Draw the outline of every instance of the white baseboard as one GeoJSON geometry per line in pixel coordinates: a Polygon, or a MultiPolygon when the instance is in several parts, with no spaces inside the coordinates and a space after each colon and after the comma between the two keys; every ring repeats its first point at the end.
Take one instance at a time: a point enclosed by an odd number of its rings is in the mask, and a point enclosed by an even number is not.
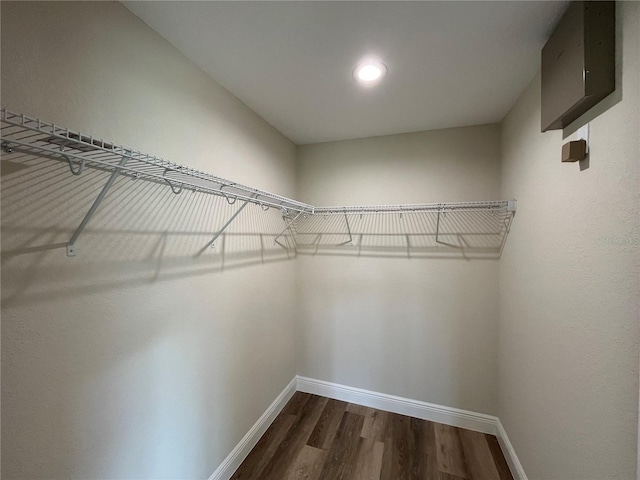
{"type": "Polygon", "coordinates": [[[386,411],[414,417],[489,434],[497,435],[498,429],[498,418],[493,416],[455,408],[400,397],[347,386],[332,383],[298,376],[297,389],[303,392],[310,393],[386,411]]]}
{"type": "Polygon", "coordinates": [[[300,391],[360,405],[480,432],[491,434],[496,436],[515,480],[528,480],[523,468],[500,420],[494,416],[371,391],[304,377],[296,376],[285,388],[252,427],[211,476],[208,480],[229,480],[233,474],[250,452],[296,391],[300,391]]]}
{"type": "Polygon", "coordinates": [[[296,391],[297,379],[294,377],[291,381],[261,416],[221,464],[209,478],[209,480],[229,480],[256,444],[288,402],[296,391]]]}
{"type": "Polygon", "coordinates": [[[508,464],[514,480],[529,480],[518,458],[514,448],[510,441],[504,428],[500,420],[498,418],[498,431],[497,438],[503,453],[508,464]]]}

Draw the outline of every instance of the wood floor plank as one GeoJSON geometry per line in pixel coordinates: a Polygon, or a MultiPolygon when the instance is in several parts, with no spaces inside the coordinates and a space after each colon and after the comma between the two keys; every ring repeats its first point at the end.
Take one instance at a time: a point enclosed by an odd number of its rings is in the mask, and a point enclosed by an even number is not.
{"type": "Polygon", "coordinates": [[[390,479],[399,480],[417,480],[413,460],[413,456],[416,447],[415,443],[415,439],[411,431],[410,417],[393,413],[388,413],[388,423],[387,434],[391,439],[391,450],[392,448],[390,479]]]}
{"type": "Polygon", "coordinates": [[[370,408],[370,413],[368,412],[365,416],[362,433],[361,434],[362,437],[384,442],[386,435],[387,424],[388,416],[387,412],[370,408]]]}
{"type": "Polygon", "coordinates": [[[339,480],[351,480],[354,471],[358,445],[358,440],[363,427],[364,416],[345,411],[328,455],[320,478],[324,479],[339,480]]]}
{"type": "Polygon", "coordinates": [[[387,427],[385,427],[385,434],[384,447],[380,477],[381,480],[393,480],[391,474],[392,476],[393,444],[391,437],[386,435],[387,427]]]}
{"type": "Polygon", "coordinates": [[[351,413],[354,413],[359,415],[366,416],[370,409],[368,407],[356,404],[350,403],[348,403],[346,410],[347,411],[351,413]]]}
{"type": "Polygon", "coordinates": [[[463,478],[470,479],[466,464],[457,427],[435,423],[434,425],[437,453],[438,470],[441,472],[458,476],[463,478]]]}
{"type": "Polygon", "coordinates": [[[412,434],[413,432],[415,446],[414,461],[414,471],[417,479],[424,480],[438,480],[438,476],[437,454],[434,423],[429,421],[413,418],[411,418],[410,423],[412,434]]]}
{"type": "Polygon", "coordinates": [[[355,467],[350,479],[355,480],[380,480],[384,448],[384,443],[371,439],[362,437],[359,438],[355,462],[355,467]]]}
{"type": "Polygon", "coordinates": [[[470,475],[473,480],[500,480],[500,477],[484,434],[478,432],[462,429],[458,430],[467,466],[470,475]]]}
{"type": "Polygon", "coordinates": [[[231,480],[248,480],[258,477],[267,463],[271,460],[276,450],[296,420],[297,416],[281,413],[267,430],[238,469],[231,478],[231,480]]]}
{"type": "Polygon", "coordinates": [[[489,446],[483,433],[462,429],[458,430],[468,470],[473,480],[500,480],[500,476],[496,466],[489,446]]]}
{"type": "Polygon", "coordinates": [[[461,477],[442,472],[439,472],[439,475],[438,480],[467,480],[463,477],[461,477]]]}
{"type": "Polygon", "coordinates": [[[283,480],[320,480],[320,475],[327,457],[328,451],[305,445],[299,453],[295,460],[284,475],[283,480]]]}
{"type": "Polygon", "coordinates": [[[468,431],[449,426],[303,393],[297,393],[277,417],[233,476],[231,480],[513,480],[506,461],[495,436],[468,431]]]}
{"type": "Polygon", "coordinates": [[[289,467],[295,460],[300,452],[304,447],[328,400],[327,398],[311,395],[305,403],[291,428],[274,453],[273,457],[267,464],[257,479],[271,480],[283,478],[289,467]]]}
{"type": "Polygon", "coordinates": [[[298,415],[306,403],[311,397],[310,394],[297,391],[294,394],[282,411],[282,413],[287,414],[294,415],[298,415]]]}
{"type": "Polygon", "coordinates": [[[338,428],[347,407],[347,403],[336,400],[329,400],[307,442],[310,446],[322,449],[329,450],[334,439],[338,428]]]}
{"type": "Polygon", "coordinates": [[[497,439],[494,435],[485,434],[485,437],[490,450],[501,480],[513,480],[513,477],[511,473],[507,462],[502,452],[502,450],[497,439]]]}

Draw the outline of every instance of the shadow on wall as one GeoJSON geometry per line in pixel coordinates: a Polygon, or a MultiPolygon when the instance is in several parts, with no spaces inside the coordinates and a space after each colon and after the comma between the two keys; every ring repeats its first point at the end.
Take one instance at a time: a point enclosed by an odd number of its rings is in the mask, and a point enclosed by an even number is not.
{"type": "Polygon", "coordinates": [[[238,205],[230,205],[224,198],[187,190],[176,195],[168,185],[119,177],[76,243],[77,257],[67,257],[65,252],[68,241],[106,182],[108,173],[90,168],[77,176],[71,175],[67,163],[28,154],[16,152],[2,155],[2,267],[8,280],[3,286],[2,301],[5,306],[65,296],[71,296],[192,276],[219,273],[227,269],[292,259],[297,254],[424,258],[498,258],[506,238],[512,216],[507,211],[411,212],[400,214],[376,214],[318,215],[298,218],[290,234],[278,209],[265,210],[252,204],[248,205],[209,248],[211,239],[237,211],[238,205]]]}
{"type": "MultiPolygon", "coordinates": [[[[288,368],[288,341],[283,329],[290,327],[285,306],[290,298],[287,289],[262,288],[260,273],[249,280],[220,278],[229,270],[291,260],[296,252],[274,242],[285,227],[280,211],[248,204],[211,249],[206,247],[214,235],[239,208],[222,198],[186,190],[175,195],[169,186],[120,176],[77,241],[77,257],[66,257],[66,244],[106,182],[109,173],[91,168],[74,177],[66,163],[32,155],[14,153],[1,155],[2,252],[2,306],[8,320],[2,348],[8,352],[3,365],[3,411],[11,412],[2,428],[12,440],[2,474],[7,477],[108,478],[205,478],[252,423],[246,413],[272,395],[266,382],[273,381],[272,373],[288,368]],[[201,303],[190,300],[192,278],[216,273],[219,281],[207,282],[192,292],[212,292],[201,303]],[[238,391],[237,379],[246,379],[258,388],[253,398],[239,400],[229,393],[238,391]],[[137,287],[184,278],[179,288],[145,289],[142,297],[137,287]],[[247,372],[266,372],[263,385],[247,372]]],[[[289,234],[278,239],[286,246],[289,234]]]]}
{"type": "Polygon", "coordinates": [[[229,205],[224,198],[187,190],[175,195],[169,186],[123,177],[118,178],[76,243],[77,257],[66,257],[66,245],[105,183],[109,174],[98,170],[88,169],[78,176],[72,176],[66,163],[22,153],[3,154],[1,163],[2,247],[1,261],[4,277],[2,301],[5,306],[65,296],[74,296],[147,283],[222,272],[227,269],[288,260],[296,256],[288,232],[279,237],[285,227],[280,211],[273,209],[266,211],[250,203],[209,248],[211,239],[239,208],[239,204],[229,205]]]}

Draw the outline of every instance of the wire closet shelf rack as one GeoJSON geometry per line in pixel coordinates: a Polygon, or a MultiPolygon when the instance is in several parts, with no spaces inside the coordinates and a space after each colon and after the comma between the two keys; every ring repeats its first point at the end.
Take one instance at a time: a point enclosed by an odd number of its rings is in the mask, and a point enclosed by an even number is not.
{"type": "Polygon", "coordinates": [[[427,256],[459,252],[485,257],[500,257],[516,208],[516,201],[490,201],[484,202],[443,203],[410,205],[382,205],[315,208],[313,216],[299,217],[290,223],[298,252],[304,254],[332,253],[337,254],[385,254],[415,256],[427,256]]]}
{"type": "Polygon", "coordinates": [[[285,228],[275,241],[287,231],[292,238],[294,249],[303,253],[316,252],[321,248],[358,247],[361,252],[367,238],[403,238],[409,248],[428,245],[417,240],[431,238],[430,247],[459,248],[474,248],[467,238],[491,238],[491,246],[485,243],[485,247],[499,255],[502,250],[516,207],[515,201],[448,203],[409,205],[384,205],[325,207],[317,207],[222,178],[202,171],[140,152],[97,137],[0,108],[0,142],[4,153],[18,153],[43,157],[67,163],[70,173],[79,177],[87,167],[109,172],[110,176],[67,245],[67,256],[75,256],[75,242],[119,175],[167,185],[175,195],[188,190],[224,197],[230,205],[240,200],[240,207],[215,234],[210,243],[214,242],[250,202],[266,210],[273,208],[281,210],[285,228]],[[409,222],[400,222],[404,216],[409,222]]]}

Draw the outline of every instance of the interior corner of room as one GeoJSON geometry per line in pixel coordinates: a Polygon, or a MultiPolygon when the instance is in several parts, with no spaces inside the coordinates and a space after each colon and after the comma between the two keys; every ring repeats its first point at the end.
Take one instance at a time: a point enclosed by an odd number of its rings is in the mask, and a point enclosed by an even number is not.
{"type": "Polygon", "coordinates": [[[590,480],[638,478],[640,366],[640,2],[177,2],[35,2],[1,1],[1,182],[1,476],[5,479],[289,479],[590,480]]]}

